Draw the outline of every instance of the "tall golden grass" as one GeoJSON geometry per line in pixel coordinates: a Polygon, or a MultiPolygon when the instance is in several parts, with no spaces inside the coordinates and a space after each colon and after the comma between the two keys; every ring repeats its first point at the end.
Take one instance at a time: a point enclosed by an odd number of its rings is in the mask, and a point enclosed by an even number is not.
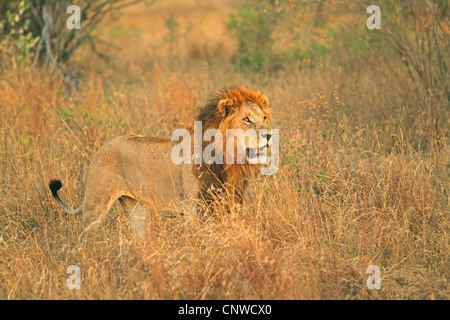
{"type": "MultiPolygon", "coordinates": [[[[440,146],[423,151],[416,148],[412,136],[386,111],[403,90],[373,70],[377,78],[361,74],[355,84],[355,61],[344,60],[344,66],[329,64],[326,68],[287,72],[275,77],[249,77],[235,70],[229,59],[234,49],[223,24],[233,6],[205,4],[195,7],[185,2],[173,6],[168,4],[128,9],[120,19],[105,26],[103,32],[125,50],[118,50],[109,63],[89,56],[88,49],[76,58],[81,81],[69,90],[62,78],[44,71],[4,67],[0,74],[0,189],[0,298],[5,299],[448,299],[448,219],[449,155],[447,137],[441,137],[440,146]],[[157,214],[150,216],[145,241],[134,238],[126,216],[118,205],[113,208],[95,241],[84,247],[76,240],[82,229],[82,218],[64,215],[53,200],[47,184],[51,178],[62,178],[64,186],[59,194],[69,206],[76,207],[82,202],[85,171],[92,156],[105,139],[124,133],[139,133],[151,136],[168,137],[172,130],[191,120],[195,114],[195,107],[205,103],[209,93],[229,84],[241,84],[261,91],[270,98],[275,120],[274,127],[280,128],[281,164],[278,175],[258,180],[251,184],[242,210],[228,214],[221,207],[214,219],[167,218],[157,214]],[[164,39],[164,18],[171,14],[180,17],[181,25],[188,12],[194,17],[208,17],[193,25],[191,37],[169,44],[164,39]],[[366,285],[368,265],[378,265],[381,269],[381,290],[369,290],[366,285]],[[81,290],[68,290],[66,269],[72,264],[81,268],[81,290]],[[215,62],[204,63],[210,55],[216,56],[215,62]],[[212,30],[217,36],[210,39],[206,33],[212,30]],[[373,119],[376,113],[382,120],[373,119]]],[[[334,54],[345,56],[342,49],[334,54]]]]}

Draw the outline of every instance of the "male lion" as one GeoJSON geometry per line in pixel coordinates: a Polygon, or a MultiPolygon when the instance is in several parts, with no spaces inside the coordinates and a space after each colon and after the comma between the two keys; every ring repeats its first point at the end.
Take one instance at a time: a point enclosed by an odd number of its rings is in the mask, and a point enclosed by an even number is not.
{"type": "MultiPolygon", "coordinates": [[[[168,139],[153,138],[136,135],[123,135],[108,140],[94,155],[87,172],[84,201],[78,209],[70,209],[60,199],[57,192],[63,186],[60,180],[52,180],[49,185],[53,196],[67,214],[79,214],[83,212],[84,230],[83,234],[88,235],[98,226],[116,200],[119,200],[125,211],[130,217],[133,227],[139,230],[143,224],[138,221],[145,217],[149,207],[167,210],[182,202],[190,204],[204,200],[209,204],[216,198],[218,190],[234,195],[238,202],[242,202],[242,196],[248,179],[251,179],[258,166],[245,162],[244,164],[226,163],[225,158],[228,151],[235,154],[236,150],[225,150],[227,145],[226,139],[218,146],[224,159],[222,163],[207,164],[204,160],[201,164],[174,164],[171,158],[171,152],[176,143],[168,139]]],[[[240,87],[229,87],[220,91],[200,111],[196,120],[202,122],[202,133],[209,129],[218,129],[225,138],[227,129],[241,129],[243,133],[250,129],[257,130],[263,129],[270,130],[271,111],[267,97],[259,92],[240,87]]],[[[268,146],[271,134],[268,133],[258,139],[256,154],[268,146]]],[[[189,133],[193,136],[193,127],[189,126],[189,133]]],[[[246,160],[250,151],[246,150],[246,160]]]]}

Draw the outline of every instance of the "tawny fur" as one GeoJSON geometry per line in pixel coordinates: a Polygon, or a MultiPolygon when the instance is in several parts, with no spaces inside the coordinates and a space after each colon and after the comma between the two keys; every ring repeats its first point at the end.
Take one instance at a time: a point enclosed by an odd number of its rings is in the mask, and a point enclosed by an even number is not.
{"type": "MultiPolygon", "coordinates": [[[[235,194],[237,201],[241,201],[247,179],[251,179],[257,166],[246,164],[186,164],[176,165],[171,160],[171,150],[177,143],[169,140],[133,135],[123,135],[111,139],[104,143],[94,156],[89,166],[85,186],[85,196],[82,205],[76,209],[70,209],[60,199],[57,192],[62,186],[60,181],[54,180],[49,184],[54,197],[66,213],[75,214],[82,212],[85,228],[84,234],[90,234],[92,230],[96,229],[114,203],[119,200],[124,209],[130,216],[132,224],[137,230],[142,229],[142,221],[145,217],[149,208],[155,211],[173,210],[181,203],[191,206],[201,200],[212,201],[216,195],[213,190],[225,190],[227,194],[235,194]]],[[[225,138],[227,128],[248,130],[249,126],[242,121],[242,117],[251,117],[253,121],[251,127],[255,129],[270,129],[271,112],[268,99],[258,91],[254,91],[241,87],[230,87],[222,90],[201,109],[195,121],[202,121],[203,132],[210,128],[219,129],[225,138]]],[[[222,154],[225,158],[226,147],[224,138],[222,154]]],[[[190,125],[192,138],[193,132],[190,125]]]]}

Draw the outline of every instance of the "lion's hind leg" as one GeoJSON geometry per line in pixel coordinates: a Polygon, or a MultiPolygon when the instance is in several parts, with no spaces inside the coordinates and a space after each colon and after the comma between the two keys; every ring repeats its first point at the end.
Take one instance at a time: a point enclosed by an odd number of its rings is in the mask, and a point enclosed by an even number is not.
{"type": "Polygon", "coordinates": [[[145,222],[148,215],[148,208],[146,208],[145,204],[142,204],[133,198],[129,196],[123,196],[119,198],[119,201],[128,217],[129,217],[131,226],[134,234],[140,240],[144,239],[145,233],[145,222]]]}
{"type": "Polygon", "coordinates": [[[97,198],[99,197],[86,196],[83,205],[83,224],[84,230],[80,237],[82,239],[87,239],[92,237],[96,232],[100,226],[113,205],[117,201],[118,197],[97,198]]]}

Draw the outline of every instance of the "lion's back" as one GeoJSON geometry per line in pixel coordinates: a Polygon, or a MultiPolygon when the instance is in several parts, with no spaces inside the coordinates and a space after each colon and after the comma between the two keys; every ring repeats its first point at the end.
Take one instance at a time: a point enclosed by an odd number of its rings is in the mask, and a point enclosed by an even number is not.
{"type": "Polygon", "coordinates": [[[183,197],[182,166],[174,164],[171,158],[171,151],[175,143],[168,139],[155,138],[136,135],[123,135],[112,138],[104,143],[94,156],[89,167],[89,173],[92,175],[102,175],[103,178],[110,177],[114,180],[119,179],[129,187],[133,194],[142,194],[145,190],[152,193],[153,196],[166,198],[167,196],[176,198],[183,197]]]}

